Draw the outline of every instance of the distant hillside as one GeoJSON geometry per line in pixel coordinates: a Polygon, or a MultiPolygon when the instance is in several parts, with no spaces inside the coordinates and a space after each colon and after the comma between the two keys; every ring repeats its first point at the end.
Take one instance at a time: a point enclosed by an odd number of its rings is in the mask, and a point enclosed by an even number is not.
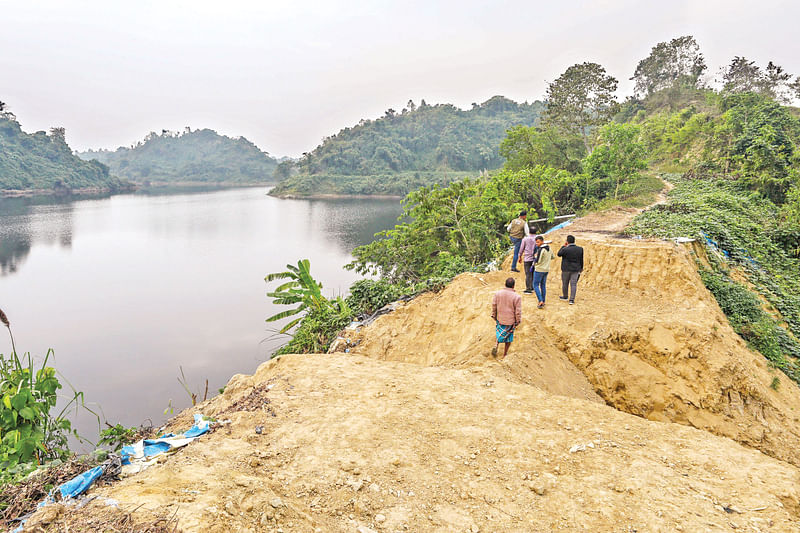
{"type": "Polygon", "coordinates": [[[545,108],[540,101],[519,104],[501,96],[496,96],[480,105],[474,104],[472,109],[465,111],[448,104],[428,105],[423,101],[418,107],[412,101],[400,112],[390,109],[379,119],[361,121],[356,125],[325,139],[322,144],[299,160],[282,162],[276,172],[276,178],[282,180],[272,193],[277,196],[328,194],[404,194],[422,185],[449,182],[468,173],[499,168],[504,162],[497,149],[508,128],[517,125],[533,126],[545,108]]]}
{"type": "Polygon", "coordinates": [[[49,135],[43,131],[30,134],[23,131],[12,113],[0,110],[0,195],[27,193],[115,192],[132,188],[130,184],[110,175],[108,167],[96,161],[84,161],[75,155],[65,141],[65,133],[63,128],[53,128],[49,135]]]}
{"type": "Polygon", "coordinates": [[[152,132],[133,147],[121,147],[114,151],[107,150],[89,151],[79,154],[85,160],[95,159],[109,166],[112,172],[122,177],[138,183],[151,182],[174,183],[216,183],[239,184],[272,183],[274,172],[278,162],[244,137],[232,138],[221,135],[211,129],[189,130],[180,133],[163,130],[160,135],[152,132]]]}

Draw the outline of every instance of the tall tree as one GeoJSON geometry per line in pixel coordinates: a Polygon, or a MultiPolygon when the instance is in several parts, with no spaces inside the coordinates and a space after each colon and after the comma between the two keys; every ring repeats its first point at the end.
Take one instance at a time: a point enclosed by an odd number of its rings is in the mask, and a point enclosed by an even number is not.
{"type": "Polygon", "coordinates": [[[666,88],[678,86],[686,86],[694,88],[698,86],[700,78],[707,68],[703,54],[693,36],[682,36],[667,42],[662,42],[653,47],[649,56],[639,62],[632,78],[635,82],[635,91],[638,96],[645,96],[666,88]]]}
{"type": "Polygon", "coordinates": [[[745,57],[735,56],[729,65],[723,68],[722,77],[724,91],[733,93],[752,92],[756,92],[761,88],[763,75],[760,68],[756,65],[754,61],[749,61],[745,57]]]}
{"type": "Polygon", "coordinates": [[[767,65],[766,69],[762,70],[754,61],[749,61],[743,57],[736,56],[728,66],[722,69],[723,91],[730,93],[737,93],[752,92],[760,94],[782,103],[790,103],[797,89],[791,81],[792,75],[771,61],[767,65]]]}
{"type": "Polygon", "coordinates": [[[781,67],[770,61],[766,68],[762,83],[762,93],[781,103],[790,103],[793,98],[791,82],[791,74],[787,72],[781,67]]]}
{"type": "Polygon", "coordinates": [[[619,108],[614,94],[619,80],[607,74],[605,69],[597,63],[584,62],[570,67],[557,79],[548,86],[547,93],[547,108],[545,119],[547,123],[567,131],[580,134],[588,153],[592,150],[588,135],[592,129],[609,121],[619,108]]]}

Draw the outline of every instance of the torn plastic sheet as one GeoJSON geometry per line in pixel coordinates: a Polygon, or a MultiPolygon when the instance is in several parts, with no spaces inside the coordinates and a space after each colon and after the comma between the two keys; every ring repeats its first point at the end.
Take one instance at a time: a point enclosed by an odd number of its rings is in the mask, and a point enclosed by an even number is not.
{"type": "MultiPolygon", "coordinates": [[[[122,459],[121,475],[128,475],[139,472],[158,461],[158,456],[186,445],[209,431],[210,423],[202,414],[194,414],[194,426],[181,435],[167,434],[155,439],[148,439],[140,441],[133,445],[123,447],[121,451],[122,459]]],[[[58,490],[63,502],[75,504],[77,499],[108,469],[118,468],[120,464],[119,458],[112,458],[101,465],[88,470],[50,491],[47,497],[36,506],[40,508],[55,502],[54,491],[58,490]]],[[[24,524],[32,513],[19,518],[20,524],[12,533],[23,532],[24,524]]]]}
{"type": "Polygon", "coordinates": [[[144,439],[132,445],[125,446],[121,449],[122,465],[121,475],[125,476],[140,472],[158,461],[158,456],[184,446],[209,430],[209,421],[204,419],[203,415],[195,413],[194,418],[195,423],[191,428],[182,434],[176,435],[171,433],[163,435],[155,439],[144,439]]]}

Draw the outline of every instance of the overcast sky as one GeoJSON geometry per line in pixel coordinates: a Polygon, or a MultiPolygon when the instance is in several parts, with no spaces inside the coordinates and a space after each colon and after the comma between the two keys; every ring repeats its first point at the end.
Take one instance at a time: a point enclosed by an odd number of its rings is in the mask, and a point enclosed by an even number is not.
{"type": "Polygon", "coordinates": [[[692,0],[430,1],[239,1],[138,1],[0,0],[0,99],[8,104],[27,132],[62,125],[73,149],[114,148],[135,142],[152,130],[208,127],[230,136],[243,135],[274,156],[296,156],[315,147],[325,137],[364,118],[374,118],[390,107],[400,110],[409,99],[467,107],[499,93],[517,101],[542,99],[547,84],[575,62],[595,61],[620,80],[620,97],[631,93],[630,75],[655,43],[688,34],[696,36],[713,74],[735,55],[743,55],[763,65],[771,59],[795,75],[800,74],[799,1],[692,0]]]}

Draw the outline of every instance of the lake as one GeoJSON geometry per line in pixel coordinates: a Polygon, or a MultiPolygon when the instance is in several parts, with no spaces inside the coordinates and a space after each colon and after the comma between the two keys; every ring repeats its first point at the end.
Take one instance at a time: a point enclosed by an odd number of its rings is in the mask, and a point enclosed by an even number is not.
{"type": "MultiPolygon", "coordinates": [[[[392,227],[401,210],[398,200],[341,199],[321,200],[284,200],[268,197],[264,187],[162,194],[130,194],[98,199],[64,200],[33,198],[0,199],[0,308],[9,316],[18,351],[43,356],[49,347],[55,349],[54,367],[111,423],[160,425],[170,404],[176,411],[191,404],[189,396],[178,381],[182,368],[190,389],[202,396],[207,378],[210,397],[236,373],[250,373],[288,338],[274,336],[281,323],[265,323],[265,318],[287,307],[271,305],[264,278],[268,273],[286,270],[286,264],[308,257],[314,277],[322,282],[326,296],[343,295],[358,275],[341,268],[350,261],[351,248],[371,241],[375,232],[392,227]]],[[[94,440],[97,434],[97,421],[83,412],[76,421],[79,432],[94,440]]],[[[0,332],[0,353],[11,353],[7,331],[0,332]]]]}

